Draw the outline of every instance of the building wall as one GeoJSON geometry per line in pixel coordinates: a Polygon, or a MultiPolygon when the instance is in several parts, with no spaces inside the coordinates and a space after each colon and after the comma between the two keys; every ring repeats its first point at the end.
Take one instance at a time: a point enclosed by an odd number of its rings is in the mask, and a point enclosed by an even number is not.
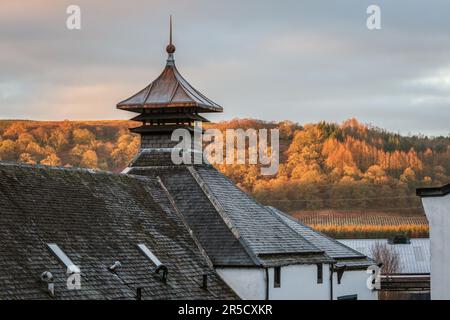
{"type": "MultiPolygon", "coordinates": [[[[269,267],[269,299],[274,300],[284,299],[289,300],[329,300],[330,296],[329,265],[323,264],[323,283],[317,284],[317,269],[316,265],[295,265],[285,266],[281,268],[281,284],[280,288],[274,288],[274,269],[269,267]]],[[[216,271],[224,280],[242,299],[247,300],[253,299],[262,300],[266,298],[266,279],[265,270],[261,268],[217,268],[216,271]]],[[[377,292],[368,289],[366,285],[367,278],[369,277],[365,270],[358,270],[356,271],[346,271],[342,277],[341,284],[337,284],[337,278],[335,272],[333,278],[333,298],[336,299],[341,296],[357,294],[358,299],[365,300],[377,300],[377,292]]]]}
{"type": "Polygon", "coordinates": [[[216,268],[217,272],[222,278],[239,296],[241,298],[245,300],[264,300],[265,298],[266,283],[265,280],[265,273],[264,269],[260,268],[216,268]]]}
{"type": "Polygon", "coordinates": [[[269,271],[270,287],[270,299],[277,300],[283,299],[308,300],[330,300],[329,265],[325,264],[323,266],[323,280],[321,284],[317,283],[317,265],[290,265],[281,268],[281,284],[280,288],[274,288],[274,270],[272,267],[269,271]]]}
{"type": "Polygon", "coordinates": [[[364,270],[353,270],[351,271],[345,271],[341,279],[341,283],[338,285],[337,276],[336,272],[333,275],[333,299],[337,299],[340,297],[352,295],[356,294],[358,300],[378,300],[378,293],[376,290],[372,290],[368,289],[367,284],[367,280],[370,275],[364,270]]]}
{"type": "Polygon", "coordinates": [[[450,195],[439,197],[424,197],[422,200],[426,215],[429,222],[430,230],[431,254],[431,299],[435,300],[444,299],[450,299],[450,276],[448,271],[450,264],[450,195]]]}

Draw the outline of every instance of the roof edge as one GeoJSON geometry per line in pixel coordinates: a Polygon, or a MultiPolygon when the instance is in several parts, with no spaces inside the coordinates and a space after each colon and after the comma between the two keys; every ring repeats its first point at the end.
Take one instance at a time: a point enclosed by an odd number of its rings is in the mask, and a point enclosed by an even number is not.
{"type": "Polygon", "coordinates": [[[416,195],[422,197],[441,197],[450,194],[450,183],[447,184],[440,187],[431,187],[417,188],[416,191],[416,195]]]}
{"type": "MultiPolygon", "coordinates": [[[[318,234],[325,238],[326,238],[332,241],[341,246],[345,247],[350,251],[351,251],[358,255],[351,258],[353,259],[363,258],[369,258],[364,254],[346,245],[341,243],[334,238],[331,237],[327,235],[322,232],[315,229],[307,225],[302,223],[298,220],[294,218],[290,215],[286,213],[271,206],[266,206],[271,213],[276,216],[280,214],[291,220],[296,223],[300,224],[318,234]]],[[[285,223],[288,227],[292,229],[292,228],[283,221],[280,219],[283,223],[285,223]]],[[[337,261],[337,258],[333,258],[336,259],[337,261]]]]}

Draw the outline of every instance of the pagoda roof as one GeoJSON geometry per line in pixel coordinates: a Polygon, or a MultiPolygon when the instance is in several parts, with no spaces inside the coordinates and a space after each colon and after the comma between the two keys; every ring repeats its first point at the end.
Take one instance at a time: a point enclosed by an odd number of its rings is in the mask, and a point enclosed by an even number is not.
{"type": "Polygon", "coordinates": [[[167,63],[163,71],[159,77],[143,89],[125,100],[117,104],[118,109],[143,113],[145,109],[152,109],[159,112],[168,108],[172,108],[176,111],[177,108],[188,108],[187,110],[192,113],[203,112],[222,112],[223,108],[205,96],[193,87],[184,79],[176,68],[173,54],[176,49],[172,42],[172,19],[170,18],[170,39],[169,44],[166,48],[168,55],[167,63]]]}
{"type": "Polygon", "coordinates": [[[174,63],[172,54],[169,54],[169,58],[166,66],[159,77],[143,89],[129,98],[117,104],[117,108],[128,111],[143,112],[144,109],[189,107],[197,109],[200,112],[223,112],[222,107],[209,99],[193,87],[181,76],[174,63]]]}

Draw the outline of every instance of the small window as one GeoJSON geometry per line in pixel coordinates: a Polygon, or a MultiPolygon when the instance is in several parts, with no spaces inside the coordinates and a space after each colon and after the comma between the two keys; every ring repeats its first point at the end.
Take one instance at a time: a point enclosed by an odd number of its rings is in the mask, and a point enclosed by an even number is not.
{"type": "Polygon", "coordinates": [[[58,260],[66,266],[68,272],[73,273],[80,273],[80,270],[70,259],[59,247],[57,244],[47,244],[47,245],[51,252],[55,255],[58,260]]]}
{"type": "Polygon", "coordinates": [[[145,244],[138,244],[138,247],[144,255],[158,267],[162,265],[161,261],[151,252],[145,244]]]}
{"type": "Polygon", "coordinates": [[[348,295],[337,297],[337,300],[357,300],[357,294],[352,294],[354,295],[348,295]]]}
{"type": "Polygon", "coordinates": [[[274,287],[277,288],[281,287],[281,267],[275,267],[274,270],[274,287]]]}
{"type": "Polygon", "coordinates": [[[320,263],[318,264],[317,265],[317,283],[319,284],[323,283],[323,265],[324,264],[320,263]]]}

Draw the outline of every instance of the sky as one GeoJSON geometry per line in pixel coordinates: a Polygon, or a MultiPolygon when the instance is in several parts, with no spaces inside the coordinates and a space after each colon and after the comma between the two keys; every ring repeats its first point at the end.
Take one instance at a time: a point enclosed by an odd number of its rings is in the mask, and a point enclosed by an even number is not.
{"type": "Polygon", "coordinates": [[[281,0],[188,0],[135,0],[119,1],[97,0],[35,0],[29,1],[1,0],[0,5],[0,119],[64,120],[127,119],[134,115],[114,108],[116,104],[140,90],[157,77],[163,69],[167,56],[165,49],[168,42],[168,17],[172,13],[174,21],[175,60],[180,73],[197,89],[224,108],[224,114],[207,116],[214,121],[248,117],[271,121],[290,120],[301,124],[323,120],[338,122],[354,117],[362,122],[403,134],[448,135],[450,130],[450,0],[400,0],[392,1],[370,0],[281,0]],[[367,6],[377,4],[381,10],[381,30],[369,30],[366,25],[367,6]],[[81,30],[69,30],[66,26],[68,5],[78,5],[81,10],[81,30]]]}

